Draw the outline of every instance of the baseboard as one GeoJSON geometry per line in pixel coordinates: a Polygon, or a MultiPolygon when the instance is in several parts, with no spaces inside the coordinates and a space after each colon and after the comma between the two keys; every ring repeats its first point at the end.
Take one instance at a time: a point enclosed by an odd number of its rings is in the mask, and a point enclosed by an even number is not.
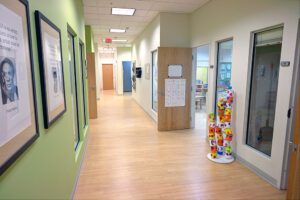
{"type": "Polygon", "coordinates": [[[258,168],[241,157],[235,154],[234,156],[235,156],[238,161],[252,171],[260,177],[278,189],[281,189],[278,187],[277,180],[272,177],[264,172],[258,168]]]}
{"type": "Polygon", "coordinates": [[[80,175],[80,174],[84,160],[85,160],[86,152],[87,147],[89,142],[89,135],[91,134],[88,134],[86,138],[86,141],[83,148],[83,153],[82,158],[80,162],[80,164],[78,170],[76,174],[76,179],[74,184],[72,193],[71,194],[71,198],[69,199],[74,199],[74,197],[77,187],[78,182],[80,175]]]}
{"type": "Polygon", "coordinates": [[[132,97],[133,99],[136,103],[149,117],[156,123],[157,123],[157,116],[156,118],[153,116],[141,105],[140,104],[134,97],[132,97]]]}

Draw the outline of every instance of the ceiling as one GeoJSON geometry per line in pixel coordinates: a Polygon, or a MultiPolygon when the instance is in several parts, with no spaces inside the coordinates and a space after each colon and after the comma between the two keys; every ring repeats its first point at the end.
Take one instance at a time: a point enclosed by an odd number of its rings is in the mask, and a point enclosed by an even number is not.
{"type": "Polygon", "coordinates": [[[116,44],[111,46],[122,46],[130,44],[160,12],[181,13],[190,13],[205,4],[208,0],[83,0],[84,8],[84,12],[85,20],[87,25],[91,25],[94,33],[95,42],[96,42],[101,46],[105,46],[103,40],[107,37],[114,39],[126,39],[128,43],[116,44]],[[119,16],[111,15],[111,7],[128,8],[135,8],[136,10],[134,16],[119,16]],[[111,28],[115,28],[126,29],[128,26],[128,30],[124,33],[110,33],[109,30],[111,28]]]}

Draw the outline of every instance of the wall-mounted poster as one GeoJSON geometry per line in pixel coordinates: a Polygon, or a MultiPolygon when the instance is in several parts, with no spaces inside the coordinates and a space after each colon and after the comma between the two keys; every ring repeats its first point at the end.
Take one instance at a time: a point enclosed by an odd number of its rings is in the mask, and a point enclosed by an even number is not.
{"type": "Polygon", "coordinates": [[[33,66],[32,62],[30,28],[28,2],[23,0],[13,0],[0,0],[0,125],[0,176],[9,167],[28,146],[34,142],[39,135],[37,126],[36,109],[35,96],[34,77],[33,66]]]}
{"type": "Polygon", "coordinates": [[[186,79],[165,79],[165,107],[180,107],[185,106],[186,83],[186,79]]]}
{"type": "Polygon", "coordinates": [[[42,82],[43,109],[44,113],[44,122],[45,128],[49,128],[49,126],[55,122],[60,116],[64,114],[66,110],[65,95],[64,78],[62,58],[61,35],[60,29],[55,25],[41,13],[38,11],[35,12],[37,30],[37,34],[39,53],[40,74],[42,82]]]}

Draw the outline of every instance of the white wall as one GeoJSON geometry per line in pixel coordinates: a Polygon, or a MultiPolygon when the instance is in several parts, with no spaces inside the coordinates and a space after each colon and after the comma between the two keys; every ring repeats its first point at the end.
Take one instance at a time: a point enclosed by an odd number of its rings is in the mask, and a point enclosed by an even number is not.
{"type": "Polygon", "coordinates": [[[160,13],[160,46],[163,47],[190,47],[190,17],[188,14],[166,13],[160,13]]]}
{"type": "MultiPolygon", "coordinates": [[[[236,99],[234,116],[235,122],[234,127],[236,139],[236,154],[270,177],[269,181],[278,187],[280,187],[284,148],[286,137],[287,120],[286,115],[289,105],[289,101],[293,68],[298,20],[300,16],[300,0],[233,0],[213,0],[206,4],[191,15],[191,46],[196,47],[203,44],[210,44],[210,61],[212,65],[216,66],[216,42],[228,38],[233,37],[232,81],[232,86],[236,93],[236,99]],[[245,139],[248,105],[249,76],[250,62],[250,49],[251,32],[280,24],[284,24],[283,43],[281,60],[287,61],[291,61],[291,66],[286,68],[280,68],[279,82],[278,91],[280,95],[277,99],[276,115],[275,122],[272,153],[272,157],[270,158],[245,145],[245,139]]],[[[213,111],[215,79],[215,68],[210,70],[209,75],[209,111],[213,111]]]]}
{"type": "Polygon", "coordinates": [[[152,94],[151,79],[149,80],[145,79],[145,66],[147,63],[151,63],[151,51],[156,50],[160,45],[160,18],[158,15],[146,28],[137,39],[133,42],[132,49],[132,61],[136,61],[136,67],[142,67],[142,78],[136,80],[136,91],[132,90],[133,97],[140,106],[155,120],[157,120],[156,114],[152,110],[152,94]]]}
{"type": "MultiPolygon", "coordinates": [[[[140,36],[133,42],[132,53],[132,61],[136,60],[137,67],[142,67],[142,79],[137,79],[136,86],[137,87],[136,92],[133,92],[133,96],[137,102],[153,119],[157,121],[157,115],[152,109],[152,76],[149,81],[145,79],[145,65],[149,63],[151,67],[151,52],[155,50],[160,46],[165,47],[190,47],[190,16],[187,14],[165,13],[160,13],[146,28],[140,36]]],[[[150,72],[152,75],[152,68],[150,72]]]]}
{"type": "Polygon", "coordinates": [[[123,95],[123,67],[122,62],[125,61],[131,61],[131,57],[132,57],[131,53],[132,49],[131,47],[118,47],[117,50],[117,81],[116,87],[118,96],[119,95],[123,95]]]}

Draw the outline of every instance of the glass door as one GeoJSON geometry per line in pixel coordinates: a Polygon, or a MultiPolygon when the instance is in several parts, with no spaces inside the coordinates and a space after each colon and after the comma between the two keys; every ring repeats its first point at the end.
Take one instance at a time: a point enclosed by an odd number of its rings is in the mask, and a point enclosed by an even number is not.
{"type": "Polygon", "coordinates": [[[72,102],[73,118],[74,138],[74,147],[76,151],[76,149],[80,140],[79,128],[79,124],[78,119],[79,119],[78,114],[78,104],[77,91],[76,72],[75,52],[74,39],[74,35],[70,32],[68,30],[68,39],[69,59],[70,76],[71,88],[71,94],[72,102]]]}

